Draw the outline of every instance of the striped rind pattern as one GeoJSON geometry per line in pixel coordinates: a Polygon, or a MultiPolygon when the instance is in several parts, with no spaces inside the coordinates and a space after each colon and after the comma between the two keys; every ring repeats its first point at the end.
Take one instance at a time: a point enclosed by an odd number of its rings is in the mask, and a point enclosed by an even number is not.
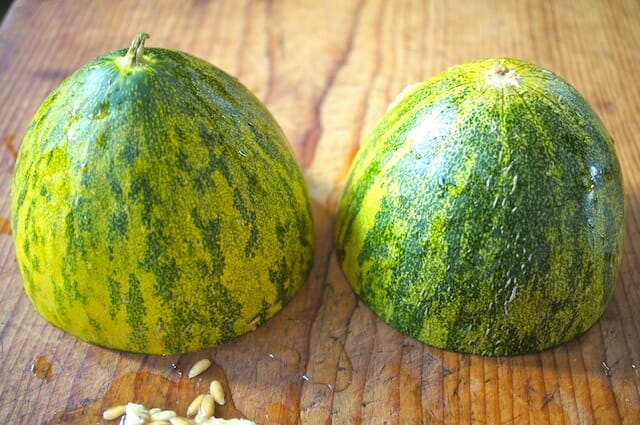
{"type": "Polygon", "coordinates": [[[171,49],[147,48],[142,67],[126,67],[121,62],[125,49],[94,59],[60,84],[39,107],[21,146],[12,185],[12,228],[18,262],[27,294],[38,311],[49,321],[86,341],[121,350],[161,354],[192,351],[227,341],[254,328],[282,309],[306,280],[312,262],[313,224],[305,180],[282,131],[264,105],[237,80],[201,59],[171,49]]]}
{"type": "Polygon", "coordinates": [[[624,229],[624,194],[621,174],[612,139],[593,110],[574,88],[551,72],[522,61],[502,57],[460,65],[411,88],[387,112],[363,142],[351,168],[338,208],[335,233],[337,256],[346,277],[359,297],[390,326],[430,345],[455,351],[491,355],[511,355],[543,350],[569,340],[586,331],[599,319],[612,295],[621,258],[624,229]],[[497,86],[487,78],[498,67],[515,72],[516,78],[497,86]]]}

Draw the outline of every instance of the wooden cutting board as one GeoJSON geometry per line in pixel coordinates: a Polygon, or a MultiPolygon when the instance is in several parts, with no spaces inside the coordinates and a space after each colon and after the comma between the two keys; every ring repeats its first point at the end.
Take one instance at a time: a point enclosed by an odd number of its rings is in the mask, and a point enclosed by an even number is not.
{"type": "Polygon", "coordinates": [[[0,229],[0,420],[1,424],[106,423],[99,417],[106,406],[133,401],[184,412],[188,403],[215,378],[222,380],[231,401],[215,413],[225,417],[244,416],[262,424],[421,424],[441,423],[594,424],[640,424],[640,182],[640,83],[640,4],[635,0],[564,0],[410,1],[358,0],[296,1],[292,0],[140,1],[15,0],[0,28],[0,229]],[[111,351],[83,343],[49,325],[35,313],[24,294],[16,266],[9,223],[9,190],[16,152],[35,109],[60,80],[93,57],[127,45],[138,30],[152,34],[146,45],[181,49],[208,60],[237,77],[266,103],[285,131],[308,180],[313,202],[317,238],[315,264],[309,281],[285,310],[258,330],[223,346],[181,356],[142,356],[111,351]],[[542,353],[508,358],[486,358],[435,350],[389,329],[355,298],[336,262],[331,238],[336,198],[359,142],[405,85],[425,79],[457,63],[490,56],[512,56],[535,62],[565,77],[588,99],[613,135],[623,170],[628,198],[627,239],[619,282],[613,298],[601,321],[579,339],[542,353]],[[190,380],[184,375],[190,366],[204,356],[215,364],[201,377],[190,380]]]}

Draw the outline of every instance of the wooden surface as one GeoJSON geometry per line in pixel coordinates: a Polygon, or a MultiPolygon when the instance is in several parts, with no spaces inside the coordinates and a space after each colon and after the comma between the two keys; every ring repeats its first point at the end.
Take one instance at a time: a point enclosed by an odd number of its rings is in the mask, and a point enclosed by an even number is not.
{"type": "Polygon", "coordinates": [[[15,0],[0,29],[0,212],[0,424],[99,423],[102,408],[130,400],[181,411],[215,377],[222,379],[233,402],[216,412],[224,416],[243,415],[261,424],[408,424],[431,423],[600,424],[640,424],[640,224],[640,3],[636,0],[583,1],[517,0],[453,1],[313,0],[141,1],[15,0]],[[181,49],[208,60],[236,76],[265,102],[285,131],[304,170],[313,199],[317,239],[315,265],[309,281],[285,310],[258,330],[227,345],[188,355],[159,357],[124,354],[85,344],[49,325],[36,314],[24,294],[15,261],[9,223],[9,188],[16,152],[35,109],[61,79],[92,58],[116,48],[127,47],[134,33],[143,30],[152,34],[146,45],[181,49]],[[427,347],[388,328],[355,298],[337,265],[331,239],[336,198],[358,143],[405,85],[428,78],[454,64],[484,57],[505,55],[525,59],[555,71],[574,85],[591,103],[615,139],[627,189],[628,205],[625,252],[616,293],[601,320],[581,338],[543,353],[509,358],[487,358],[451,353],[427,347]],[[182,374],[200,357],[208,357],[216,363],[202,378],[189,381],[182,374]]]}

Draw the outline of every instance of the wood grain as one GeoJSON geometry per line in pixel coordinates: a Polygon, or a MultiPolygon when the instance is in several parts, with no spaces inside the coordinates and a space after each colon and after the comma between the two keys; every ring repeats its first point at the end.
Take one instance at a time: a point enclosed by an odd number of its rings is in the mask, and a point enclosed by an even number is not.
{"type": "Polygon", "coordinates": [[[0,226],[0,423],[103,423],[99,416],[105,407],[130,400],[180,410],[215,377],[222,380],[233,401],[217,413],[225,417],[243,415],[262,424],[509,424],[640,424],[640,224],[640,87],[637,78],[640,67],[640,4],[635,0],[586,1],[512,0],[462,1],[304,0],[132,1],[15,0],[0,29],[0,226]],[[223,346],[181,356],[141,356],[110,351],[81,342],[46,323],[34,311],[23,292],[14,257],[9,224],[9,190],[16,153],[27,126],[39,103],[63,78],[95,56],[127,46],[133,34],[141,29],[152,34],[147,45],[181,49],[206,59],[233,74],[265,101],[285,131],[308,181],[313,200],[316,235],[315,262],[310,280],[285,310],[256,331],[223,346]],[[600,321],[579,339],[542,353],[508,358],[489,358],[456,354],[431,348],[389,329],[355,298],[336,263],[331,239],[335,204],[349,166],[361,140],[405,85],[428,78],[454,64],[489,56],[511,56],[528,60],[555,71],[574,85],[594,107],[613,136],[623,170],[628,201],[625,251],[619,282],[610,305],[600,321]],[[215,366],[199,379],[188,380],[183,374],[197,359],[207,356],[215,366]],[[41,368],[50,365],[48,380],[30,369],[34,363],[41,368]]]}

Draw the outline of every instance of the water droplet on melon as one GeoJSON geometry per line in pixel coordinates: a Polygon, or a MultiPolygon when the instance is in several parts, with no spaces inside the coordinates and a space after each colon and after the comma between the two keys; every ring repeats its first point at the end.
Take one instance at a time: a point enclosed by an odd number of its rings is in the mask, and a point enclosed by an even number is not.
{"type": "Polygon", "coordinates": [[[437,181],[437,186],[438,190],[437,194],[439,197],[443,197],[447,194],[448,188],[448,183],[444,177],[440,177],[437,181]]]}
{"type": "Polygon", "coordinates": [[[110,104],[107,100],[106,102],[101,102],[98,106],[92,113],[89,117],[89,118],[93,120],[97,120],[105,118],[108,114],[110,104]]]}

